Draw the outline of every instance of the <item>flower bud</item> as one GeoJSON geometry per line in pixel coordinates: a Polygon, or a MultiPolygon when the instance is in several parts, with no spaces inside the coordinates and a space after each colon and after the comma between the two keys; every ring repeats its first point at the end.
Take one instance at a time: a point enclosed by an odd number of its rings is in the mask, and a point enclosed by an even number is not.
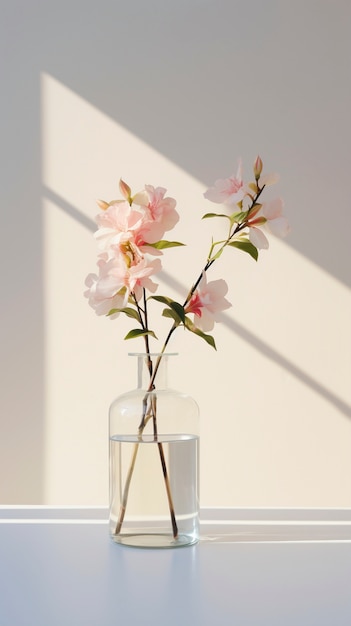
{"type": "Polygon", "coordinates": [[[257,157],[254,164],[254,173],[256,181],[259,179],[262,171],[263,165],[263,163],[260,157],[258,155],[257,157]]]}
{"type": "Polygon", "coordinates": [[[259,226],[264,224],[267,222],[267,218],[263,216],[260,216],[255,219],[248,221],[247,224],[248,227],[259,226]]]}
{"type": "Polygon", "coordinates": [[[120,178],[119,184],[119,188],[121,193],[126,200],[130,203],[131,203],[131,188],[121,179],[120,178]]]}
{"type": "Polygon", "coordinates": [[[255,203],[251,208],[249,211],[248,216],[251,221],[257,214],[258,214],[262,207],[262,204],[258,203],[255,203]]]}
{"type": "Polygon", "coordinates": [[[100,209],[105,210],[107,210],[110,204],[102,200],[98,200],[96,201],[100,209]]]}

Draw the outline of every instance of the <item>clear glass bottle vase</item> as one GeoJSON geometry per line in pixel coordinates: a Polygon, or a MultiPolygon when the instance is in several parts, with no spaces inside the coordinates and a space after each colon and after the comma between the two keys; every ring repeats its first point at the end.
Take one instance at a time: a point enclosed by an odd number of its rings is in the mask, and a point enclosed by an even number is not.
{"type": "Polygon", "coordinates": [[[133,354],[137,358],[138,374],[138,385],[136,389],[120,396],[111,404],[109,416],[110,440],[110,535],[116,543],[139,547],[159,548],[178,547],[197,543],[199,536],[199,411],[196,402],[188,395],[169,388],[167,384],[167,367],[170,354],[158,355],[133,354]]]}

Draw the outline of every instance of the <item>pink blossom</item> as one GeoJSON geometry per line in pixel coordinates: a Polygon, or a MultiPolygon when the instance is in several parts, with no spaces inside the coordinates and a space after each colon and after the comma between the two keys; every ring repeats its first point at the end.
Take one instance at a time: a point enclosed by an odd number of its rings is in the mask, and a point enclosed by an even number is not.
{"type": "Polygon", "coordinates": [[[137,292],[141,295],[141,288],[144,287],[148,289],[152,292],[156,291],[157,286],[148,278],[161,270],[161,263],[159,259],[155,259],[151,261],[145,257],[142,258],[135,264],[128,266],[120,256],[113,259],[110,259],[107,265],[107,274],[102,283],[100,289],[108,296],[117,291],[123,287],[127,289],[128,293],[137,292]]]}
{"type": "Polygon", "coordinates": [[[269,245],[268,239],[259,227],[267,230],[276,236],[281,237],[285,237],[290,230],[290,227],[287,218],[283,214],[283,202],[281,198],[277,198],[267,203],[264,203],[253,219],[247,223],[250,230],[249,235],[250,241],[259,249],[268,249],[269,245]]]}
{"type": "MultiPolygon", "coordinates": [[[[107,209],[98,215],[96,219],[99,228],[94,235],[98,242],[101,251],[109,253],[109,258],[118,254],[118,249],[124,248],[126,244],[130,242],[130,247],[138,250],[140,255],[146,251],[156,255],[162,254],[158,251],[146,245],[160,241],[166,231],[172,229],[179,220],[179,216],[175,208],[176,202],[173,198],[165,197],[166,189],[159,187],[155,188],[147,184],[144,191],[131,198],[131,204],[127,201],[116,202],[109,205],[107,209]],[[133,205],[138,204],[138,209],[133,205]]],[[[126,195],[130,193],[130,187],[123,182],[122,189],[126,195]]]]}
{"type": "Polygon", "coordinates": [[[246,194],[246,190],[242,178],[242,164],[240,159],[236,176],[232,176],[226,179],[222,179],[216,180],[214,186],[210,188],[204,193],[204,197],[213,202],[223,204],[223,203],[230,204],[236,204],[242,200],[246,194]]]}
{"type": "Polygon", "coordinates": [[[133,240],[143,226],[145,219],[145,213],[130,206],[126,200],[122,202],[110,205],[105,211],[99,214],[96,218],[97,223],[99,228],[94,235],[98,242],[101,250],[106,251],[109,247],[114,246],[129,240],[133,240]]]}
{"type": "Polygon", "coordinates": [[[207,283],[206,273],[203,272],[202,277],[198,286],[187,305],[185,309],[185,313],[194,313],[194,320],[195,326],[205,332],[213,329],[215,321],[219,321],[218,317],[222,311],[231,307],[231,303],[224,297],[228,290],[227,283],[222,279],[217,280],[207,283]]]}
{"type": "Polygon", "coordinates": [[[148,258],[144,257],[137,265],[133,265],[127,269],[124,275],[124,284],[130,292],[133,292],[138,301],[142,296],[143,289],[146,289],[152,293],[154,293],[157,289],[158,285],[151,280],[150,276],[157,273],[161,270],[161,263],[160,259],[149,260],[148,258]]]}
{"type": "Polygon", "coordinates": [[[155,292],[157,288],[157,284],[150,279],[150,276],[160,271],[161,267],[161,263],[159,259],[155,259],[151,261],[145,257],[141,257],[136,263],[132,264],[126,263],[123,255],[117,256],[107,260],[106,255],[98,261],[99,271],[99,275],[93,274],[89,274],[86,280],[86,286],[90,288],[84,294],[88,299],[90,304],[96,311],[97,315],[105,315],[113,308],[123,308],[126,304],[131,293],[133,293],[138,301],[141,297],[143,288],[148,289],[151,293],[155,292]]]}
{"type": "MultiPolygon", "coordinates": [[[[122,285],[112,284],[108,287],[108,263],[105,258],[101,258],[98,262],[99,271],[99,275],[94,274],[92,273],[88,275],[85,281],[85,285],[89,288],[84,292],[84,296],[88,299],[89,304],[95,311],[97,315],[107,315],[111,309],[118,308],[122,308],[126,305],[129,295],[122,285]]],[[[113,319],[118,316],[118,313],[113,315],[113,319]]]]}
{"type": "Polygon", "coordinates": [[[170,197],[165,197],[166,189],[159,187],[156,188],[151,185],[146,185],[145,189],[149,200],[147,206],[143,207],[146,211],[146,216],[144,220],[143,226],[139,233],[140,239],[144,236],[144,241],[150,243],[154,243],[162,239],[165,232],[171,230],[179,220],[179,215],[175,209],[176,204],[176,200],[170,197]]]}

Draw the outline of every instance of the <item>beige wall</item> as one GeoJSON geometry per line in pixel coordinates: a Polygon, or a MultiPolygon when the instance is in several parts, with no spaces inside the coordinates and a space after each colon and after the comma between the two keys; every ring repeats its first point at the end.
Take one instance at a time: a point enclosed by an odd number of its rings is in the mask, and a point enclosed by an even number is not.
{"type": "Polygon", "coordinates": [[[103,504],[107,502],[107,409],[112,398],[135,384],[135,363],[126,353],[143,346],[122,341],[129,327],[127,320],[111,321],[96,317],[82,296],[86,274],[95,269],[96,249],[92,236],[96,197],[115,198],[120,175],[137,191],[146,183],[164,186],[177,201],[181,220],[173,236],[188,243],[188,249],[167,251],[158,293],[182,297],[202,266],[215,222],[201,222],[202,213],[212,209],[201,194],[215,178],[232,174],[241,154],[247,173],[258,151],[269,170],[280,171],[279,194],[284,197],[293,232],[286,242],[271,238],[271,250],[262,252],[258,263],[231,249],[216,265],[211,276],[227,278],[232,306],[215,329],[217,353],[196,338],[178,331],[171,348],[180,353],[171,370],[174,385],[193,394],[200,406],[202,422],[201,502],[203,506],[244,506],[351,507],[351,441],[350,376],[351,369],[349,207],[350,88],[346,76],[351,51],[347,26],[351,12],[347,2],[221,2],[193,0],[175,3],[161,1],[118,3],[53,2],[44,5],[16,1],[6,10],[5,31],[12,51],[6,70],[7,97],[3,114],[7,175],[4,184],[3,215],[5,226],[3,276],[0,469],[0,503],[103,504]]]}

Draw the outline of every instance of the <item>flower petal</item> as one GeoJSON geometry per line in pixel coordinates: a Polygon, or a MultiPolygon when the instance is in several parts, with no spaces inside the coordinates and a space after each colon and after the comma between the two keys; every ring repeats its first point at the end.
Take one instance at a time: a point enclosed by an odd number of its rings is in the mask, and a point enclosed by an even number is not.
{"type": "Polygon", "coordinates": [[[264,234],[260,229],[253,227],[251,227],[249,233],[249,238],[252,244],[258,249],[267,249],[269,248],[269,244],[268,240],[264,234]]]}
{"type": "Polygon", "coordinates": [[[260,187],[267,186],[269,186],[275,184],[279,181],[279,175],[276,173],[270,173],[272,174],[267,174],[260,177],[259,182],[260,187]]]}
{"type": "Polygon", "coordinates": [[[271,220],[282,216],[283,208],[284,208],[284,204],[282,199],[278,197],[274,199],[267,203],[264,203],[262,207],[262,213],[266,218],[267,220],[271,220]]]}
{"type": "Polygon", "coordinates": [[[271,233],[278,237],[285,237],[290,231],[290,226],[288,221],[286,217],[282,216],[275,219],[269,221],[266,225],[271,233]]]}

